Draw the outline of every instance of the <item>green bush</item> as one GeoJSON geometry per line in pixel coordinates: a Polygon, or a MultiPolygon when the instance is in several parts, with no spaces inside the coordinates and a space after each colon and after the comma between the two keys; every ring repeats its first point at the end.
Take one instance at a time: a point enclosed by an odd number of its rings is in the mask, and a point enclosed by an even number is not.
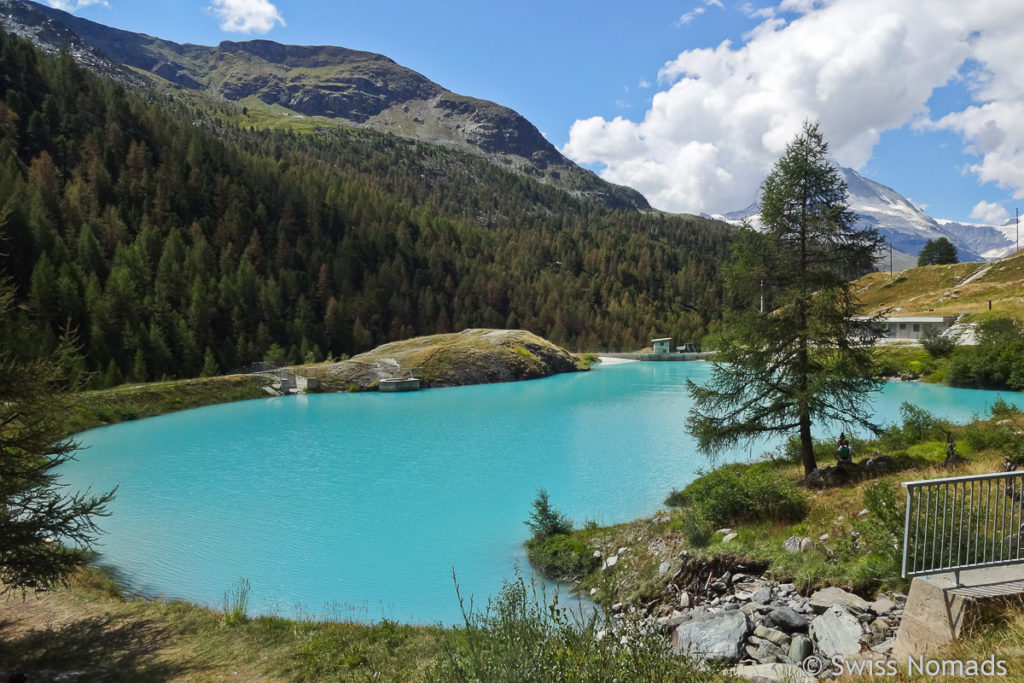
{"type": "Polygon", "coordinates": [[[944,335],[935,328],[929,328],[921,337],[922,346],[929,355],[934,358],[940,358],[949,356],[956,347],[955,339],[944,335]]]}
{"type": "Polygon", "coordinates": [[[689,545],[696,548],[702,548],[708,545],[715,531],[715,525],[703,515],[701,510],[690,507],[684,510],[679,520],[676,524],[676,528],[683,532],[689,545]]]}
{"type": "Polygon", "coordinates": [[[296,672],[305,680],[323,680],[347,671],[364,667],[369,663],[368,657],[359,644],[353,642],[340,625],[329,625],[328,627],[314,634],[297,648],[295,655],[296,672]]]}
{"type": "Polygon", "coordinates": [[[874,372],[876,376],[885,377],[902,377],[909,378],[930,375],[945,366],[945,359],[938,359],[923,349],[915,347],[906,347],[898,345],[882,345],[875,348],[873,354],[875,361],[874,372]]]}
{"type": "Polygon", "coordinates": [[[945,440],[946,434],[952,427],[949,422],[936,417],[931,413],[908,402],[904,402],[900,408],[902,424],[891,426],[885,429],[879,438],[878,443],[884,450],[900,450],[926,441],[945,440]]]}
{"type": "Polygon", "coordinates": [[[593,548],[583,539],[574,535],[556,534],[542,537],[536,536],[528,540],[525,545],[530,563],[548,577],[556,579],[567,579],[580,577],[595,569],[599,561],[593,554],[593,548]]]}
{"type": "Polygon", "coordinates": [[[244,577],[239,579],[235,587],[229,592],[225,592],[223,602],[224,607],[223,612],[223,622],[225,626],[231,627],[246,623],[248,619],[247,609],[250,590],[250,581],[244,577]]]}
{"type": "Polygon", "coordinates": [[[781,474],[773,463],[757,463],[752,465],[740,464],[726,465],[699,477],[681,491],[673,491],[665,501],[666,505],[692,509],[698,520],[704,520],[712,526],[721,526],[752,520],[769,520],[785,522],[795,522],[803,518],[808,510],[808,495],[794,483],[781,474]]]}
{"type": "Polygon", "coordinates": [[[983,422],[974,422],[965,426],[963,434],[965,439],[972,450],[976,451],[993,449],[998,451],[1013,462],[1019,464],[1024,463],[1024,435],[1016,433],[1010,426],[983,422]]]}
{"type": "Polygon", "coordinates": [[[978,342],[976,346],[958,347],[951,357],[947,375],[952,385],[978,388],[1024,390],[1024,332],[1019,322],[1008,318],[991,318],[978,324],[976,331],[978,342]]]}
{"type": "Polygon", "coordinates": [[[905,495],[896,484],[880,481],[866,487],[863,497],[864,506],[870,513],[856,524],[869,554],[878,557],[871,564],[885,572],[885,576],[879,576],[880,580],[894,580],[900,576],[902,569],[902,544],[904,528],[905,504],[905,495]]]}
{"type": "Polygon", "coordinates": [[[997,399],[990,408],[990,413],[993,418],[998,419],[1007,419],[1019,414],[1022,412],[1016,405],[1006,402],[1001,395],[997,395],[997,399]]]}

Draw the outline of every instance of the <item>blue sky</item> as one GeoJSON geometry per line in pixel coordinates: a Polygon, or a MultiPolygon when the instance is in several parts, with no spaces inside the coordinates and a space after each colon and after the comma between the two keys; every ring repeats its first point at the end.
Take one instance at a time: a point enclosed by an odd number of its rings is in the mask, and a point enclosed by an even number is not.
{"type": "Polygon", "coordinates": [[[1024,196],[1024,66],[1018,41],[1024,33],[1024,4],[1016,0],[789,0],[779,2],[710,0],[624,2],[567,0],[511,3],[391,1],[205,0],[155,3],[141,0],[49,0],[49,4],[105,24],[181,42],[205,44],[259,38],[298,44],[331,44],[382,53],[454,91],[499,102],[524,114],[564,153],[613,181],[637,187],[658,209],[713,213],[742,208],[754,198],[761,179],[805,118],[820,120],[837,160],[911,198],[935,217],[996,224],[1010,218],[1024,196]]]}

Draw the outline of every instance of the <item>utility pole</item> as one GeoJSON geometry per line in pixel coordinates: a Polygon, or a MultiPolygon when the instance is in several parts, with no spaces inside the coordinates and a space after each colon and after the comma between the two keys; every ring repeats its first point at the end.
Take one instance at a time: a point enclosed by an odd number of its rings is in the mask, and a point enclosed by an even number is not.
{"type": "Polygon", "coordinates": [[[1016,240],[1016,249],[1018,252],[1020,248],[1019,245],[1019,207],[1015,211],[1016,240]]]}
{"type": "Polygon", "coordinates": [[[893,252],[892,243],[890,240],[889,245],[890,267],[890,279],[893,274],[893,252]]]}

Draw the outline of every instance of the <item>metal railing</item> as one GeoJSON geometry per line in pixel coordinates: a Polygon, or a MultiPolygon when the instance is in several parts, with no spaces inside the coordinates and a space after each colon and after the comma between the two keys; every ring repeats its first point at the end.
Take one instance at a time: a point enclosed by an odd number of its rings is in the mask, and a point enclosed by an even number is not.
{"type": "Polygon", "coordinates": [[[1022,538],[1024,534],[1024,472],[1006,472],[1002,473],[904,482],[907,491],[904,534],[902,573],[903,578],[953,571],[956,585],[960,585],[960,570],[1024,563],[1022,538]]]}

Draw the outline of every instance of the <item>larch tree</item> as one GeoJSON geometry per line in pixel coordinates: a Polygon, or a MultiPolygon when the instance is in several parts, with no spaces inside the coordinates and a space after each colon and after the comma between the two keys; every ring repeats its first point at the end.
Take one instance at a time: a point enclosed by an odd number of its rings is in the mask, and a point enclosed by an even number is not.
{"type": "Polygon", "coordinates": [[[855,230],[855,217],[847,208],[846,186],[838,170],[828,161],[828,146],[816,124],[806,123],[762,184],[761,231],[743,225],[725,274],[727,291],[739,305],[724,317],[721,346],[714,359],[710,380],[703,386],[687,382],[694,402],[686,422],[702,453],[713,458],[726,447],[757,442],[779,434],[798,434],[805,475],[817,468],[812,443],[812,423],[819,422],[874,429],[867,407],[868,395],[881,385],[872,370],[871,343],[881,332],[879,318],[858,318],[858,307],[849,280],[869,270],[883,240],[874,229],[855,230]]]}
{"type": "Polygon", "coordinates": [[[24,337],[27,326],[15,310],[14,288],[9,281],[0,277],[0,593],[19,588],[50,586],[60,582],[87,559],[82,551],[89,548],[98,532],[95,518],[105,515],[114,492],[99,494],[66,492],[55,469],[73,457],[78,444],[64,436],[64,397],[67,387],[67,370],[73,366],[74,347],[63,342],[54,355],[42,358],[32,356],[32,344],[24,337]]]}

